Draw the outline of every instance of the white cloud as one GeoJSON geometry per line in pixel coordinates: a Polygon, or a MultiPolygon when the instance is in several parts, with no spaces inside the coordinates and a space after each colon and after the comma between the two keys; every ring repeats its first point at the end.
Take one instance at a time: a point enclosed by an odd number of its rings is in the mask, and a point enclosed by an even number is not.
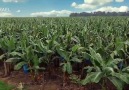
{"type": "Polygon", "coordinates": [[[12,17],[13,16],[12,13],[4,12],[0,12],[0,17],[12,17]]]}
{"type": "Polygon", "coordinates": [[[125,6],[117,7],[108,6],[106,7],[102,7],[94,11],[100,11],[105,12],[103,11],[108,12],[125,12],[129,11],[129,7],[125,6]]]}
{"type": "Polygon", "coordinates": [[[97,7],[94,5],[83,3],[85,4],[76,4],[74,1],[71,6],[75,8],[82,9],[93,9],[97,7]]]}
{"type": "Polygon", "coordinates": [[[76,7],[77,6],[76,2],[74,2],[70,5],[73,7],[76,7]]]}
{"type": "Polygon", "coordinates": [[[22,11],[20,10],[15,11],[18,13],[19,13],[22,11]]]}
{"type": "Polygon", "coordinates": [[[13,16],[9,8],[1,8],[0,6],[0,17],[12,17],[13,16]]]}
{"type": "Polygon", "coordinates": [[[1,8],[0,6],[0,12],[9,12],[11,10],[8,8],[1,8]]]}
{"type": "Polygon", "coordinates": [[[3,2],[15,2],[16,3],[24,1],[22,0],[3,0],[3,2]]]}
{"type": "Polygon", "coordinates": [[[84,0],[84,3],[82,4],[78,4],[75,2],[74,2],[70,5],[75,8],[82,9],[94,9],[98,7],[98,6],[102,6],[110,3],[114,1],[115,0],[84,0]]]}
{"type": "Polygon", "coordinates": [[[117,2],[124,2],[124,0],[114,0],[117,2]]]}
{"type": "Polygon", "coordinates": [[[113,0],[84,0],[84,3],[94,5],[98,6],[99,4],[100,6],[103,5],[113,2],[113,0]]]}
{"type": "Polygon", "coordinates": [[[65,16],[69,16],[69,14],[73,12],[67,10],[63,10],[59,11],[53,10],[49,12],[37,12],[29,14],[33,17],[34,15],[34,17],[37,16],[50,17],[58,17],[65,16]]]}

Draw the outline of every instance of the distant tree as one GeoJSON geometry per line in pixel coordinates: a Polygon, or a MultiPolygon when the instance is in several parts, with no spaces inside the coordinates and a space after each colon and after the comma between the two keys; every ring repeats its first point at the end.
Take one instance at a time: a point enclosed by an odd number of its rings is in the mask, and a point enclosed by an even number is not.
{"type": "Polygon", "coordinates": [[[75,13],[71,13],[70,16],[71,17],[81,17],[94,16],[129,16],[129,11],[125,12],[104,12],[99,11],[95,12],[88,13],[88,12],[75,13]]]}

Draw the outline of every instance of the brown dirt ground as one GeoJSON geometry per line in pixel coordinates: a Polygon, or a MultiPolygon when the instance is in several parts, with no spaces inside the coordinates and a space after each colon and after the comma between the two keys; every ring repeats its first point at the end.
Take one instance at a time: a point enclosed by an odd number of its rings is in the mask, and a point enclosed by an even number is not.
{"type": "Polygon", "coordinates": [[[79,89],[79,86],[72,84],[68,84],[64,87],[60,84],[62,84],[62,79],[59,77],[49,78],[47,72],[46,75],[43,77],[45,77],[44,80],[44,82],[42,82],[38,85],[33,83],[32,82],[30,75],[30,74],[25,75],[22,71],[13,71],[9,77],[2,77],[3,71],[3,69],[1,69],[0,72],[0,80],[1,80],[7,83],[8,84],[12,85],[16,87],[18,87],[19,83],[22,82],[24,84],[25,90],[88,90],[86,89],[79,89]]]}
{"type": "MultiPolygon", "coordinates": [[[[61,84],[63,83],[62,80],[63,80],[61,75],[63,75],[58,72],[60,71],[58,71],[55,73],[59,76],[54,76],[50,78],[50,75],[49,77],[48,72],[45,72],[44,76],[44,80],[40,80],[43,81],[39,83],[41,84],[36,84],[32,82],[32,80],[30,76],[30,74],[24,74],[22,70],[18,71],[13,71],[10,76],[2,78],[4,77],[2,77],[3,75],[3,69],[4,71],[3,67],[0,66],[0,80],[1,80],[7,83],[8,84],[12,85],[16,87],[18,87],[18,86],[20,82],[23,83],[23,84],[25,88],[24,90],[101,90],[100,87],[100,85],[96,84],[91,84],[84,86],[80,86],[76,84],[74,84],[69,81],[66,82],[68,83],[64,86],[61,84]]],[[[108,87],[110,87],[109,90],[116,90],[112,84],[110,83],[108,83],[108,87]]],[[[124,90],[129,90],[129,86],[127,85],[124,90]]],[[[13,89],[16,90],[18,89],[13,89]]]]}

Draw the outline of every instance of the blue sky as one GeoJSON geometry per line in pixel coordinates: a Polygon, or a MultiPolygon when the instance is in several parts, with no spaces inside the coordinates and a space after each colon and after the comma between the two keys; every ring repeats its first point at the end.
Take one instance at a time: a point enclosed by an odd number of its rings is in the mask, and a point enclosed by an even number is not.
{"type": "Polygon", "coordinates": [[[40,16],[49,17],[68,16],[72,12],[85,12],[102,11],[111,12],[115,11],[120,12],[124,12],[129,11],[129,5],[128,0],[0,0],[0,17],[8,16],[25,17],[40,16]]]}

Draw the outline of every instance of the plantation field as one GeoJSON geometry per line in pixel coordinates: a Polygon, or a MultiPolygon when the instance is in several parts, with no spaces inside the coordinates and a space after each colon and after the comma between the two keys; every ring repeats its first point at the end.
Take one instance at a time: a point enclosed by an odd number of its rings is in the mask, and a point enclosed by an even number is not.
{"type": "Polygon", "coordinates": [[[42,18],[0,18],[0,78],[6,78],[10,77],[10,80],[18,85],[20,83],[25,84],[19,89],[21,90],[26,87],[30,90],[37,88],[40,90],[128,90],[129,84],[129,24],[129,17],[98,17],[76,18],[42,18]]]}

